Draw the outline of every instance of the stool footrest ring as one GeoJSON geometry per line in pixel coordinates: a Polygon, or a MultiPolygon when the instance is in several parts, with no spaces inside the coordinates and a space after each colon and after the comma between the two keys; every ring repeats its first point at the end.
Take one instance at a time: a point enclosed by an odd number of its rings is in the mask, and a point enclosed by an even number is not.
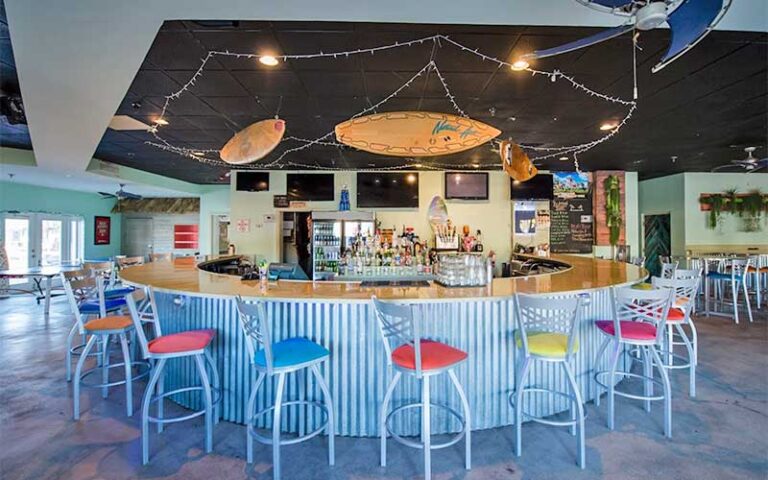
{"type": "MultiPolygon", "coordinates": [[[[564,421],[548,420],[543,417],[531,414],[523,410],[522,413],[523,418],[534,422],[557,427],[579,425],[579,420],[565,420],[564,421]]],[[[535,387],[523,388],[523,394],[538,393],[545,393],[562,397],[568,399],[571,403],[575,403],[576,399],[574,395],[550,389],[535,387]]],[[[515,408],[514,401],[515,392],[509,393],[508,402],[513,409],[515,408]]],[[[586,411],[584,414],[584,419],[588,418],[586,411]]]]}
{"type": "MultiPolygon", "coordinates": [[[[673,365],[664,364],[664,369],[688,369],[691,365],[691,360],[686,356],[681,355],[667,350],[657,350],[662,359],[672,356],[673,360],[673,365]],[[682,361],[684,363],[674,364],[675,359],[682,361]]],[[[643,363],[645,361],[641,358],[634,358],[633,360],[639,363],[643,363]]],[[[618,375],[621,372],[617,372],[618,375]]]]}
{"type": "MultiPolygon", "coordinates": [[[[86,384],[81,381],[89,375],[98,371],[101,371],[106,368],[108,370],[114,368],[123,368],[125,364],[123,361],[119,363],[114,363],[104,366],[97,366],[81,373],[80,381],[83,387],[92,388],[112,387],[126,384],[126,379],[106,383],[94,384],[86,384]]],[[[146,367],[146,369],[142,372],[132,376],[130,379],[131,382],[148,376],[150,372],[150,366],[148,362],[142,361],[133,361],[131,364],[132,368],[137,368],[146,367]]]]}
{"type": "MultiPolygon", "coordinates": [[[[304,435],[279,441],[280,446],[296,444],[306,441],[318,435],[327,427],[329,420],[328,410],[325,404],[318,401],[304,400],[296,400],[282,403],[282,408],[297,405],[309,405],[320,409],[323,413],[325,417],[323,423],[316,429],[304,435]]],[[[255,413],[251,420],[251,424],[247,425],[247,430],[249,435],[262,444],[271,445],[273,444],[272,438],[260,434],[255,430],[254,422],[259,418],[275,410],[274,405],[255,413]]]]}
{"type": "MultiPolygon", "coordinates": [[[[632,394],[618,390],[614,388],[614,394],[627,398],[638,400],[642,400],[657,401],[664,400],[665,396],[664,395],[652,396],[648,396],[632,394]]],[[[651,381],[656,385],[663,389],[664,385],[661,381],[654,378],[638,374],[626,372],[617,372],[614,374],[651,381]]],[[[600,371],[595,373],[594,379],[596,383],[607,390],[609,387],[598,379],[598,375],[606,375],[610,374],[610,371],[600,371]]]]}
{"type": "MultiPolygon", "coordinates": [[[[163,424],[176,423],[192,419],[205,414],[206,410],[204,407],[203,409],[194,411],[189,414],[177,417],[163,418],[148,416],[148,420],[152,423],[158,423],[163,424]]],[[[203,386],[193,386],[191,387],[185,387],[166,392],[160,395],[153,395],[149,402],[155,403],[171,395],[192,391],[203,391],[203,386]]],[[[222,398],[220,390],[218,389],[211,388],[212,396],[212,407],[220,402],[222,398]]]]}
{"type": "MultiPolygon", "coordinates": [[[[466,435],[466,421],[459,412],[443,404],[431,403],[430,401],[430,406],[443,410],[447,412],[461,423],[461,431],[455,434],[449,441],[430,445],[430,450],[436,450],[449,447],[459,442],[466,435]]],[[[385,420],[385,426],[388,433],[398,442],[409,447],[419,449],[424,449],[424,443],[410,440],[394,432],[390,425],[390,421],[393,415],[404,410],[423,407],[421,403],[410,403],[398,407],[392,410],[387,416],[385,420]]]]}

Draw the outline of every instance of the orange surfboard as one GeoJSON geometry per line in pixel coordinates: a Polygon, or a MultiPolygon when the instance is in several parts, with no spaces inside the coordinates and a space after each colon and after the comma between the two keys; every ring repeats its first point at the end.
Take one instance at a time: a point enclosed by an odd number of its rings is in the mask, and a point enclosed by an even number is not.
{"type": "Polygon", "coordinates": [[[534,177],[538,172],[538,170],[525,153],[520,146],[513,142],[505,140],[500,143],[499,151],[502,161],[503,168],[506,173],[516,181],[524,182],[534,177]]]}
{"type": "Polygon", "coordinates": [[[220,158],[225,162],[236,165],[250,163],[263,158],[271,152],[281,141],[285,131],[285,121],[277,119],[270,119],[257,122],[247,127],[236,134],[230,139],[220,151],[220,158]]]}
{"type": "Polygon", "coordinates": [[[374,114],[351,119],[335,126],[336,140],[346,145],[375,154],[404,157],[436,156],[464,151],[490,141],[501,133],[498,129],[478,121],[449,114],[417,111],[403,111],[374,114]]]}

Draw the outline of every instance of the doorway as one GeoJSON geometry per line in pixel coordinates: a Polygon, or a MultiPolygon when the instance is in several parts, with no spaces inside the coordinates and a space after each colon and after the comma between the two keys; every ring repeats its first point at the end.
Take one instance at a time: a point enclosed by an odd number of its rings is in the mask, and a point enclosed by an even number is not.
{"type": "Polygon", "coordinates": [[[646,259],[645,266],[653,276],[659,276],[661,271],[660,258],[671,256],[671,230],[670,213],[666,214],[644,215],[643,225],[644,235],[644,252],[646,259]]]}
{"type": "Polygon", "coordinates": [[[229,243],[230,245],[229,236],[230,220],[229,215],[219,214],[221,215],[213,215],[212,222],[213,227],[212,230],[212,253],[223,255],[228,253],[229,243]]]}
{"type": "Polygon", "coordinates": [[[154,231],[153,218],[124,218],[124,222],[122,248],[122,254],[129,256],[146,256],[153,252],[154,231]]]}

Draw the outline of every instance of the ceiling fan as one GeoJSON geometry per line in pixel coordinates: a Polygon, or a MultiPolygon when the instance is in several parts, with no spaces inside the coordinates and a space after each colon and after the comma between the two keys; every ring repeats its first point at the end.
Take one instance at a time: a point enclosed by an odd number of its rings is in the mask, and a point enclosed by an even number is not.
{"type": "Polygon", "coordinates": [[[746,173],[753,173],[765,168],[768,167],[768,157],[756,158],[753,154],[758,147],[747,147],[743,150],[747,153],[747,159],[738,159],[732,160],[728,163],[714,168],[711,170],[712,172],[737,169],[736,171],[742,170],[746,173]]]}
{"type": "Polygon", "coordinates": [[[120,183],[119,186],[120,188],[114,194],[110,193],[102,192],[98,192],[102,197],[104,199],[109,199],[114,198],[120,200],[130,199],[131,200],[137,200],[142,198],[142,196],[125,191],[124,188],[126,184],[120,183]]]}
{"type": "Polygon", "coordinates": [[[523,56],[522,60],[543,58],[570,52],[606,41],[633,30],[650,30],[658,27],[667,22],[671,31],[670,45],[662,58],[651,70],[656,73],[670,63],[679,58],[691,49],[709,33],[727,12],[732,0],[575,0],[581,4],[617,16],[627,17],[625,23],[590,36],[552,48],[536,51],[523,56]]]}

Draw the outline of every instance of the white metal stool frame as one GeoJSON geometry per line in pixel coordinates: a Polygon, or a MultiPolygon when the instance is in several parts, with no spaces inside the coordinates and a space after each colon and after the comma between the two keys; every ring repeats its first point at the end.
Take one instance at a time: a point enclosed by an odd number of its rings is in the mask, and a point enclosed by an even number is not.
{"type": "Polygon", "coordinates": [[[688,278],[678,278],[668,279],[653,277],[652,282],[654,287],[674,290],[674,309],[680,310],[684,316],[683,321],[667,322],[666,350],[659,352],[668,359],[664,367],[668,369],[689,369],[689,397],[696,397],[697,333],[691,317],[695,295],[698,290],[700,277],[688,278]],[[687,352],[687,357],[674,353],[674,345],[684,345],[687,352]],[[682,326],[687,325],[692,331],[690,339],[682,326]],[[674,342],[674,331],[681,338],[683,342],[674,342]],[[674,363],[675,359],[683,363],[674,363]]]}
{"type": "Polygon", "coordinates": [[[678,267],[678,261],[671,262],[665,263],[667,262],[660,261],[661,265],[660,278],[673,278],[676,271],[678,267]]]}
{"type": "Polygon", "coordinates": [[[768,280],[768,255],[750,255],[750,261],[751,265],[747,270],[747,277],[750,281],[754,290],[756,309],[761,310],[763,301],[762,298],[765,287],[768,280]]]}
{"type": "Polygon", "coordinates": [[[718,272],[724,276],[712,277],[708,275],[705,279],[705,302],[707,306],[707,315],[733,317],[735,324],[739,324],[739,294],[743,293],[747,312],[750,324],[753,322],[753,318],[749,294],[747,287],[747,278],[752,261],[750,258],[744,259],[731,258],[724,261],[723,265],[725,272],[718,272]],[[709,309],[709,291],[710,281],[714,281],[720,293],[720,306],[727,304],[731,304],[733,308],[733,316],[723,311],[713,311],[709,309]],[[730,282],[731,298],[731,302],[725,301],[725,287],[721,284],[730,282]]]}
{"type": "Polygon", "coordinates": [[[273,447],[273,479],[279,480],[281,476],[281,446],[296,444],[311,439],[325,430],[328,436],[328,461],[330,466],[335,466],[335,432],[334,407],[330,389],[319,369],[319,365],[329,360],[329,355],[314,360],[286,367],[275,367],[272,349],[272,341],[268,318],[263,301],[247,303],[238,295],[236,303],[251,364],[258,376],[252,387],[246,409],[246,421],[247,463],[253,463],[253,440],[273,447]],[[282,408],[293,405],[302,405],[315,406],[325,413],[325,421],[314,431],[304,434],[303,429],[303,421],[298,437],[285,440],[280,439],[282,408]],[[299,400],[285,402],[283,398],[287,374],[303,375],[305,369],[309,369],[316,379],[325,399],[325,404],[305,399],[303,377],[299,383],[299,400]],[[275,405],[254,413],[258,391],[268,376],[277,376],[275,405]],[[256,432],[253,422],[270,411],[274,412],[273,417],[271,439],[256,432]],[[255,363],[255,358],[259,347],[263,348],[267,368],[255,363]]]}
{"type": "Polygon", "coordinates": [[[662,345],[665,332],[666,319],[673,300],[674,291],[665,289],[641,290],[628,287],[611,287],[613,314],[614,335],[601,331],[606,337],[598,351],[594,364],[598,365],[601,358],[608,346],[613,343],[609,371],[595,371],[594,378],[596,386],[595,399],[595,406],[600,407],[601,388],[608,390],[608,410],[607,427],[613,431],[615,426],[615,395],[644,401],[646,411],[650,413],[651,401],[664,401],[664,435],[671,439],[672,429],[671,389],[668,373],[661,359],[657,346],[662,345]],[[644,370],[642,375],[629,372],[617,372],[617,364],[624,345],[639,348],[643,358],[642,363],[644,370]],[[621,329],[621,321],[642,321],[654,325],[656,330],[655,338],[647,340],[630,339],[622,336],[621,329]],[[644,395],[636,395],[616,390],[614,378],[618,375],[644,379],[644,395]],[[653,395],[652,384],[662,386],[663,395],[653,395]],[[653,375],[653,365],[659,370],[661,381],[656,380],[653,375]],[[607,384],[603,383],[599,378],[604,375],[609,375],[607,384]]]}
{"type": "MultiPolygon", "coordinates": [[[[88,270],[83,269],[74,271],[61,272],[60,279],[75,319],[66,340],[66,354],[65,359],[66,381],[70,383],[72,376],[72,357],[81,355],[87,343],[87,337],[79,327],[89,316],[106,316],[106,309],[104,303],[104,297],[100,294],[96,281],[86,282],[74,289],[69,287],[72,294],[70,297],[67,287],[71,281],[84,279],[90,277],[88,270]],[[99,302],[100,306],[99,312],[88,314],[80,312],[80,304],[87,301],[94,301],[99,302]],[[74,338],[80,332],[82,340],[80,344],[73,346],[74,338]]],[[[102,347],[97,350],[88,354],[97,358],[99,367],[102,361],[102,347]]]]}
{"type": "Polygon", "coordinates": [[[514,337],[514,349],[521,352],[518,370],[515,376],[515,391],[509,397],[510,404],[515,410],[515,434],[516,455],[520,456],[522,452],[522,425],[523,417],[535,422],[553,426],[570,426],[572,435],[578,435],[577,446],[578,450],[577,463],[581,469],[585,469],[585,416],[582,397],[571,366],[577,347],[577,330],[578,314],[582,305],[582,297],[556,298],[517,294],[515,300],[515,310],[517,315],[518,333],[514,337]],[[523,394],[528,393],[543,393],[563,396],[571,401],[571,420],[567,421],[546,420],[523,411],[523,394]],[[562,367],[572,392],[571,394],[544,388],[524,388],[533,361],[559,364],[562,367]],[[563,356],[548,356],[532,353],[529,348],[529,334],[541,334],[552,333],[567,336],[567,346],[563,356]],[[518,347],[518,338],[523,348],[518,347]]]}
{"type": "Polygon", "coordinates": [[[431,479],[431,450],[446,448],[457,443],[463,438],[465,439],[465,469],[471,469],[471,412],[466,395],[453,369],[466,361],[466,359],[442,368],[424,370],[422,364],[420,323],[413,315],[414,305],[383,302],[372,296],[373,308],[382,337],[386,354],[388,368],[395,370],[395,374],[389,383],[382,403],[379,422],[380,440],[380,465],[386,468],[386,443],[388,434],[392,435],[393,439],[409,447],[423,449],[424,453],[425,480],[431,479]],[[421,406],[422,412],[421,442],[411,441],[389,429],[389,422],[392,416],[400,411],[421,406]],[[462,430],[450,440],[441,444],[432,445],[430,412],[432,407],[440,408],[444,410],[462,423],[462,430]],[[430,391],[430,378],[443,373],[447,373],[458,393],[462,405],[464,416],[446,405],[431,402],[430,391]],[[413,403],[400,406],[387,413],[390,401],[403,373],[411,375],[422,382],[422,394],[421,403],[413,403]],[[414,348],[415,369],[403,368],[395,364],[392,359],[393,346],[391,342],[394,338],[401,345],[409,344],[414,348]]]}
{"type": "MultiPolygon", "coordinates": [[[[153,362],[151,374],[142,399],[141,423],[142,431],[142,464],[147,465],[149,461],[149,423],[158,423],[158,433],[163,432],[163,424],[182,422],[205,414],[205,441],[206,454],[213,451],[213,424],[218,423],[220,414],[221,391],[219,375],[214,361],[207,348],[171,353],[154,353],[149,350],[149,344],[144,329],[146,313],[142,314],[140,300],[146,300],[154,305],[154,296],[152,287],[146,287],[146,293],[139,290],[126,297],[128,308],[144,358],[153,362]],[[165,392],[163,388],[163,371],[169,358],[193,357],[201,382],[201,386],[189,386],[165,392]],[[201,391],[203,395],[204,408],[179,417],[165,418],[163,404],[165,398],[172,395],[191,391],[201,391]],[[157,402],[158,412],[157,417],[151,416],[149,411],[152,402],[157,402]],[[212,385],[206,370],[207,365],[211,368],[212,385]],[[157,395],[152,394],[157,387],[157,395]]],[[[156,339],[162,337],[161,328],[155,309],[152,324],[156,339]]]]}
{"type": "Polygon", "coordinates": [[[81,335],[91,334],[79,357],[75,372],[73,384],[73,420],[80,420],[80,391],[82,379],[98,371],[102,371],[102,380],[101,384],[84,385],[91,388],[102,388],[102,398],[108,398],[109,387],[125,385],[126,401],[126,413],[129,417],[133,415],[132,382],[149,375],[149,362],[133,361],[128,348],[128,336],[133,330],[133,325],[122,328],[95,330],[87,331],[82,317],[77,307],[77,300],[74,292],[92,289],[95,282],[101,300],[100,307],[104,313],[103,292],[103,279],[99,277],[88,277],[80,279],[65,280],[63,284],[67,296],[75,311],[76,326],[81,335]],[[122,357],[122,362],[110,364],[110,339],[113,335],[118,336],[120,341],[122,357]],[[84,372],[83,370],[87,357],[92,355],[92,351],[98,341],[101,346],[101,352],[95,352],[101,355],[101,361],[94,367],[84,372]],[[123,380],[109,382],[109,372],[111,368],[123,367],[125,376],[123,380]],[[131,369],[145,367],[144,371],[134,375],[131,369]]]}

